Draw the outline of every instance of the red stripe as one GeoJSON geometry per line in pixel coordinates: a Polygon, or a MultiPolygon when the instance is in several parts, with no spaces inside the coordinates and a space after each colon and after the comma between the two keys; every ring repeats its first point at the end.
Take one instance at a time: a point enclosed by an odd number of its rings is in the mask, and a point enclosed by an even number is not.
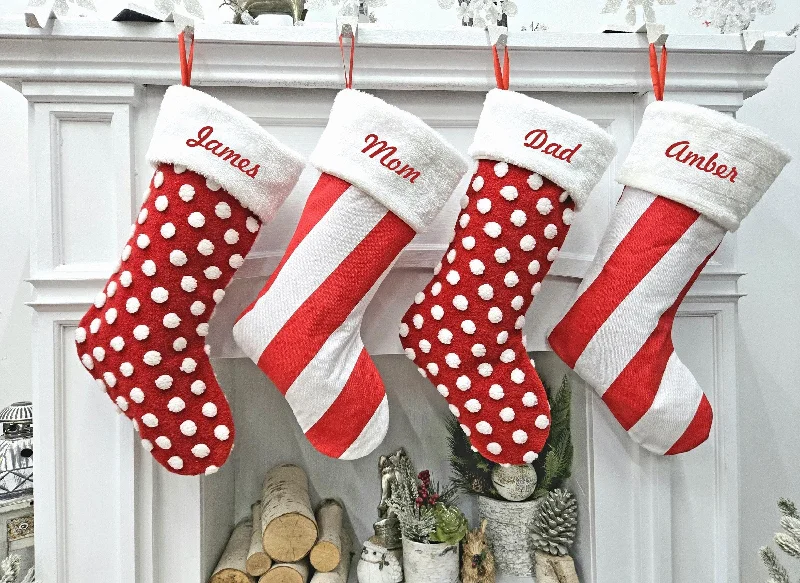
{"type": "Polygon", "coordinates": [[[309,296],[275,336],[259,358],[258,364],[283,394],[312,360],[335,330],[339,328],[353,310],[395,258],[414,236],[414,230],[393,213],[388,211],[369,233],[315,291],[309,296]]]}
{"type": "Polygon", "coordinates": [[[699,213],[679,203],[657,196],[616,248],[596,279],[579,298],[549,336],[551,346],[561,359],[572,369],[592,338],[617,307],[662,258],[698,217],[699,213]]]}
{"type": "Polygon", "coordinates": [[[351,185],[338,177],[323,173],[309,195],[297,226],[291,240],[278,265],[271,275],[266,284],[255,299],[237,318],[237,322],[244,316],[252,310],[258,300],[267,293],[275,279],[288,259],[296,248],[339,198],[351,185]]]}
{"type": "Polygon", "coordinates": [[[603,400],[626,431],[633,427],[650,408],[661,383],[669,359],[674,350],[671,334],[675,315],[681,303],[713,253],[712,251],[698,267],[673,304],[661,316],[655,329],[643,345],[603,395],[603,400]]]}
{"type": "Polygon", "coordinates": [[[351,374],[341,393],[321,418],[305,434],[310,443],[320,452],[331,457],[339,458],[359,436],[377,409],[385,394],[383,383],[375,366],[366,350],[363,347],[361,353],[351,374]]]}
{"type": "Polygon", "coordinates": [[[673,455],[690,451],[702,443],[708,438],[713,421],[713,411],[707,398],[704,394],[693,419],[682,436],[664,455],[673,455]]]}

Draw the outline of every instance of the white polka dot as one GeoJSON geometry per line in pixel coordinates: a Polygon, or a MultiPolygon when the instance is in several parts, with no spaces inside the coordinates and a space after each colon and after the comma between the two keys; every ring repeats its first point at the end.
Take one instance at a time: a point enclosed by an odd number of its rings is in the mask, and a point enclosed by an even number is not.
{"type": "Polygon", "coordinates": [[[498,455],[502,452],[502,448],[500,444],[496,442],[491,442],[486,446],[488,452],[494,455],[498,455]]]}
{"type": "Polygon", "coordinates": [[[456,382],[456,386],[459,390],[464,391],[468,391],[471,387],[471,381],[466,375],[462,375],[457,378],[456,382]]]}
{"type": "Polygon", "coordinates": [[[523,251],[528,252],[532,251],[536,245],[536,241],[534,237],[529,234],[522,237],[520,241],[520,247],[523,251]]]}
{"type": "Polygon", "coordinates": [[[473,413],[477,413],[481,410],[481,406],[480,402],[476,399],[470,399],[465,402],[464,406],[469,412],[473,413]]]}
{"type": "Polygon", "coordinates": [[[189,184],[183,184],[179,189],[178,194],[181,199],[185,202],[189,202],[193,199],[195,194],[195,190],[193,186],[189,184]]]}
{"type": "Polygon", "coordinates": [[[173,384],[173,378],[169,375],[161,375],[157,377],[154,383],[159,390],[167,390],[171,388],[173,384]]]}
{"type": "Polygon", "coordinates": [[[538,190],[542,187],[543,183],[543,179],[539,174],[533,173],[528,177],[527,182],[528,186],[533,190],[538,190]]]}
{"type": "Polygon", "coordinates": [[[97,333],[100,327],[101,323],[101,322],[99,318],[94,318],[90,324],[89,328],[91,333],[93,334],[97,333]]]}
{"type": "Polygon", "coordinates": [[[151,277],[155,274],[157,270],[154,261],[149,259],[144,261],[141,267],[142,272],[147,276],[151,277]]]}
{"type": "Polygon", "coordinates": [[[206,468],[206,469],[204,473],[206,475],[211,475],[217,472],[219,469],[217,466],[211,465],[206,468]]]}
{"type": "Polygon", "coordinates": [[[186,275],[182,277],[181,282],[181,288],[185,291],[190,293],[196,290],[197,286],[197,281],[194,277],[186,275]]]}
{"type": "Polygon", "coordinates": [[[143,361],[150,366],[156,366],[160,363],[162,358],[160,352],[152,350],[144,353],[143,361]]]}
{"type": "Polygon", "coordinates": [[[174,350],[177,352],[181,352],[186,348],[188,344],[186,338],[182,337],[179,337],[174,340],[172,345],[174,350]]]}
{"type": "Polygon", "coordinates": [[[451,368],[458,368],[461,363],[460,359],[457,354],[453,353],[448,353],[445,357],[445,361],[447,365],[451,368]]]}
{"type": "Polygon", "coordinates": [[[399,335],[404,338],[407,337],[410,330],[408,325],[405,323],[401,323],[399,327],[399,335]]]}
{"type": "Polygon", "coordinates": [[[460,426],[465,435],[469,437],[471,435],[471,431],[467,425],[461,424],[460,426]]]}
{"type": "Polygon", "coordinates": [[[183,435],[190,437],[196,434],[197,430],[197,425],[191,420],[184,420],[180,425],[180,430],[183,435]]]}
{"type": "Polygon", "coordinates": [[[559,248],[557,247],[553,247],[549,252],[548,250],[547,259],[548,261],[553,262],[558,256],[559,252],[559,248]]]}
{"type": "Polygon", "coordinates": [[[202,239],[197,246],[197,250],[201,255],[205,256],[209,256],[213,253],[215,248],[212,242],[207,239],[202,239]]]}
{"type": "Polygon", "coordinates": [[[162,212],[166,210],[168,206],[168,201],[167,196],[161,195],[156,198],[154,203],[155,207],[158,211],[162,212]]]}
{"type": "Polygon", "coordinates": [[[153,179],[153,184],[155,188],[159,188],[162,186],[164,179],[163,173],[161,171],[157,171],[154,176],[153,179]]]}
{"type": "Polygon", "coordinates": [[[95,307],[99,309],[103,307],[105,304],[107,297],[105,293],[101,292],[99,292],[96,296],[94,302],[95,307]]]}
{"type": "Polygon", "coordinates": [[[164,288],[159,286],[152,289],[150,295],[151,299],[155,302],[160,304],[166,302],[169,297],[168,291],[164,288]]]}
{"type": "Polygon", "coordinates": [[[539,415],[534,422],[535,426],[539,429],[545,429],[550,425],[550,421],[546,415],[539,415]]]}
{"type": "Polygon", "coordinates": [[[518,197],[518,191],[515,187],[511,185],[507,185],[500,189],[500,195],[506,200],[510,202],[516,200],[518,197]]]}
{"type": "Polygon", "coordinates": [[[529,263],[528,267],[528,271],[530,275],[535,275],[539,272],[540,268],[540,263],[536,260],[534,260],[529,263]]]}
{"type": "Polygon", "coordinates": [[[523,456],[523,461],[528,464],[533,463],[537,458],[538,460],[538,455],[537,453],[532,451],[527,451],[523,456]]]}
{"type": "Polygon", "coordinates": [[[206,181],[206,187],[210,190],[215,192],[217,191],[221,188],[220,184],[213,180],[207,178],[206,181]]]}
{"type": "Polygon", "coordinates": [[[453,334],[447,329],[444,328],[439,330],[437,337],[440,342],[444,344],[450,344],[453,338],[453,334]]]}
{"type": "Polygon", "coordinates": [[[93,370],[94,366],[94,362],[89,354],[83,354],[81,357],[81,361],[85,368],[89,370],[93,370]]]}
{"type": "Polygon", "coordinates": [[[205,222],[205,218],[202,213],[195,211],[190,214],[187,220],[188,224],[195,228],[200,228],[204,226],[205,222]]]}
{"type": "Polygon", "coordinates": [[[426,367],[429,373],[433,376],[437,376],[439,371],[439,367],[438,364],[431,362],[432,363],[428,363],[426,367]]]}
{"type": "Polygon", "coordinates": [[[535,407],[538,403],[538,399],[534,392],[526,392],[522,398],[522,402],[524,406],[530,408],[535,407]]]}
{"type": "Polygon", "coordinates": [[[505,177],[508,172],[509,168],[507,163],[503,162],[498,162],[494,167],[494,172],[497,177],[501,178],[505,177]]]}
{"type": "Polygon", "coordinates": [[[504,344],[508,339],[508,332],[504,330],[497,334],[497,343],[500,345],[504,344]]]}
{"type": "Polygon", "coordinates": [[[145,249],[149,246],[150,242],[149,238],[146,234],[142,233],[137,238],[136,242],[137,246],[141,249],[145,249]]]}
{"type": "Polygon", "coordinates": [[[127,378],[133,375],[134,369],[133,365],[129,362],[123,362],[120,366],[119,370],[122,375],[127,378]]]}
{"type": "Polygon", "coordinates": [[[459,224],[462,228],[466,228],[469,223],[470,219],[470,218],[469,214],[463,213],[459,218],[459,224]]]}
{"type": "Polygon", "coordinates": [[[175,164],[173,167],[175,175],[176,174],[181,174],[186,171],[186,167],[181,165],[175,164]]]}
{"type": "Polygon", "coordinates": [[[516,357],[516,353],[511,349],[507,349],[502,352],[500,356],[500,360],[504,363],[510,363],[514,361],[516,357]]]}
{"type": "Polygon", "coordinates": [[[194,316],[198,316],[202,315],[205,311],[206,307],[204,303],[198,300],[192,303],[190,307],[190,311],[194,316]]]}
{"type": "Polygon", "coordinates": [[[442,268],[442,263],[440,260],[434,268],[433,273],[434,275],[438,275],[440,272],[442,268]]]}
{"type": "Polygon", "coordinates": [[[458,408],[454,405],[449,403],[448,407],[452,415],[456,416],[454,417],[458,417],[460,416],[460,412],[458,408]]]}
{"type": "Polygon", "coordinates": [[[174,469],[178,470],[182,469],[184,464],[182,459],[178,456],[172,456],[167,460],[168,465],[174,469]]]}
{"type": "Polygon", "coordinates": [[[481,284],[478,289],[478,294],[482,299],[487,301],[492,299],[494,295],[494,290],[490,284],[481,284]]]}
{"type": "Polygon", "coordinates": [[[510,375],[511,380],[516,384],[521,384],[525,379],[525,374],[521,369],[515,368],[510,375]]]}
{"type": "Polygon", "coordinates": [[[255,233],[259,230],[260,226],[258,220],[251,216],[246,219],[246,227],[249,232],[255,233]]]}
{"type": "Polygon", "coordinates": [[[141,225],[142,224],[146,221],[148,214],[148,209],[146,208],[142,208],[139,213],[139,214],[137,218],[137,223],[141,225]]]}
{"type": "Polygon", "coordinates": [[[497,384],[492,384],[489,390],[489,395],[491,399],[496,400],[501,400],[505,395],[502,387],[497,384]]]}
{"type": "Polygon", "coordinates": [[[224,297],[226,292],[222,289],[218,289],[213,292],[212,297],[215,303],[220,303],[224,297]]]}
{"type": "Polygon", "coordinates": [[[223,202],[219,202],[215,207],[215,213],[218,218],[222,219],[226,219],[230,218],[232,213],[230,207],[227,203],[223,202]]]}
{"type": "Polygon", "coordinates": [[[95,357],[93,358],[99,362],[102,362],[104,359],[106,354],[104,348],[98,346],[93,349],[92,354],[95,357]]]}
{"type": "Polygon", "coordinates": [[[509,250],[505,247],[501,247],[495,251],[494,256],[495,259],[498,263],[502,264],[506,263],[510,260],[511,256],[509,250]]]}
{"type": "Polygon", "coordinates": [[[504,277],[504,282],[506,286],[510,288],[516,286],[519,282],[519,276],[513,271],[509,271],[504,277]]]}
{"type": "Polygon", "coordinates": [[[486,355],[486,348],[483,344],[477,343],[479,344],[474,344],[471,348],[471,353],[476,357],[482,357],[486,355]]]}
{"type": "Polygon", "coordinates": [[[526,443],[528,439],[528,435],[525,431],[520,429],[513,432],[512,439],[515,443],[520,445],[526,443]]]}
{"type": "Polygon", "coordinates": [[[473,321],[469,320],[464,320],[461,324],[461,328],[463,332],[470,335],[474,334],[476,330],[476,326],[473,321]]]}
{"type": "Polygon", "coordinates": [[[111,281],[110,283],[109,281],[106,291],[107,297],[111,298],[112,297],[113,297],[117,289],[117,284],[115,281],[111,281]]]}
{"type": "Polygon", "coordinates": [[[477,201],[476,206],[477,210],[482,214],[485,214],[491,211],[492,206],[491,201],[487,198],[482,198],[477,201]]]}
{"type": "Polygon", "coordinates": [[[192,393],[196,395],[200,395],[204,393],[206,389],[206,384],[201,380],[196,380],[191,384],[190,389],[192,393]]]}
{"type": "Polygon", "coordinates": [[[467,299],[465,296],[458,294],[453,299],[453,306],[460,311],[464,311],[468,309],[469,304],[467,299]]]}
{"type": "Polygon", "coordinates": [[[423,325],[424,321],[423,317],[419,314],[415,314],[412,318],[412,322],[414,326],[416,329],[420,329],[423,325]]]}
{"type": "Polygon", "coordinates": [[[492,365],[488,363],[480,363],[478,366],[478,372],[481,376],[485,378],[491,376],[493,369],[492,365]]]}
{"type": "Polygon", "coordinates": [[[113,349],[117,352],[121,351],[125,345],[124,339],[120,336],[115,336],[109,343],[112,349],[113,349]]]}
{"type": "Polygon", "coordinates": [[[574,218],[574,211],[569,208],[565,208],[562,214],[562,219],[563,223],[567,226],[571,225],[574,218]]]}
{"type": "Polygon", "coordinates": [[[415,304],[421,304],[424,300],[426,295],[422,292],[418,292],[415,296],[414,301],[415,304]]]}
{"type": "Polygon", "coordinates": [[[555,238],[558,234],[557,227],[553,224],[548,224],[544,230],[544,234],[545,238],[551,240],[555,238]]]}
{"type": "Polygon", "coordinates": [[[490,424],[486,421],[479,421],[476,425],[476,430],[480,433],[484,435],[488,435],[492,433],[492,428],[490,424]]]}
{"type": "Polygon", "coordinates": [[[523,306],[524,302],[524,298],[522,296],[518,295],[513,298],[511,302],[511,305],[514,310],[520,310],[523,306]]]}
{"type": "Polygon", "coordinates": [[[131,297],[126,300],[126,311],[131,314],[135,313],[139,310],[140,306],[140,301],[135,297],[131,297]]]}
{"type": "Polygon", "coordinates": [[[462,246],[467,250],[472,250],[475,246],[475,238],[471,236],[467,236],[469,237],[464,237],[462,240],[462,246]]]}
{"type": "Polygon", "coordinates": [[[177,413],[185,409],[186,406],[184,401],[179,397],[174,397],[170,399],[167,405],[168,409],[173,413],[177,413]]]}
{"type": "Polygon", "coordinates": [[[168,329],[172,329],[176,328],[180,325],[181,319],[177,314],[170,312],[165,315],[162,320],[163,325],[168,329]]]}
{"type": "Polygon", "coordinates": [[[510,217],[510,221],[517,227],[521,227],[525,224],[527,220],[527,216],[525,212],[518,209],[513,211],[510,217]]]}
{"type": "Polygon", "coordinates": [[[127,261],[131,255],[132,249],[130,245],[125,245],[122,252],[121,257],[122,261],[127,261]]]}
{"type": "Polygon", "coordinates": [[[217,408],[215,404],[211,402],[208,402],[203,405],[201,410],[203,415],[206,417],[212,418],[217,415],[217,408]]]}
{"type": "Polygon", "coordinates": [[[564,203],[570,196],[570,195],[567,191],[563,191],[559,197],[559,202],[564,203]]]}
{"type": "Polygon", "coordinates": [[[447,253],[446,258],[448,262],[448,263],[452,264],[454,261],[456,257],[456,250],[454,249],[450,249],[447,253]]]}
{"type": "Polygon", "coordinates": [[[488,318],[490,322],[496,324],[502,321],[503,315],[499,307],[494,306],[490,308],[488,314],[488,318]]]}
{"type": "Polygon", "coordinates": [[[520,330],[524,327],[525,323],[525,319],[524,315],[519,315],[521,316],[518,316],[515,322],[515,329],[520,330]]]}
{"type": "Polygon", "coordinates": [[[198,336],[203,337],[207,336],[208,335],[209,327],[208,323],[200,323],[196,328],[196,332],[198,336]]]}
{"type": "Polygon", "coordinates": [[[459,201],[461,209],[466,209],[469,203],[469,198],[465,193],[460,199],[460,201],[459,201]]]}
{"type": "Polygon", "coordinates": [[[123,271],[120,275],[120,283],[121,283],[123,287],[129,287],[132,282],[132,276],[130,272],[128,271],[123,271]]]}
{"type": "Polygon", "coordinates": [[[431,292],[430,292],[433,297],[438,296],[441,291],[443,285],[439,282],[435,282],[432,286],[431,288],[431,292]]]}
{"type": "Polygon", "coordinates": [[[160,229],[160,233],[163,238],[168,239],[174,236],[176,232],[175,226],[170,222],[169,222],[162,225],[160,229]]]}
{"type": "Polygon", "coordinates": [[[217,439],[221,441],[225,441],[229,439],[230,435],[230,431],[228,427],[224,425],[219,425],[214,428],[214,435],[217,439]]]}
{"type": "Polygon", "coordinates": [[[129,395],[131,400],[138,404],[142,403],[144,399],[144,393],[139,387],[135,387],[131,389],[129,395]]]}
{"type": "Polygon", "coordinates": [[[118,313],[117,315],[117,311],[115,308],[111,308],[105,312],[105,319],[108,324],[113,324],[116,320],[118,313]]]}
{"type": "Polygon", "coordinates": [[[472,187],[475,192],[479,191],[483,188],[484,184],[484,179],[482,176],[478,175],[473,179],[472,183],[472,187]]]}
{"type": "Polygon", "coordinates": [[[237,253],[233,253],[228,260],[228,264],[234,269],[239,269],[244,263],[244,257],[243,257],[237,253]]]}
{"type": "Polygon", "coordinates": [[[431,349],[431,344],[428,340],[424,339],[423,339],[419,341],[418,345],[420,349],[423,353],[429,353],[431,349]]]}
{"type": "Polygon", "coordinates": [[[449,396],[449,390],[446,386],[442,384],[438,384],[436,387],[439,394],[445,398],[449,396]]]}
{"type": "Polygon", "coordinates": [[[154,446],[153,445],[151,441],[146,439],[142,439],[141,442],[142,446],[147,452],[151,452],[152,451],[154,446]]]}
{"type": "Polygon", "coordinates": [[[145,325],[138,325],[133,329],[133,334],[136,339],[141,341],[146,339],[149,335],[149,328],[145,325]]]}
{"type": "Polygon", "coordinates": [[[158,418],[154,414],[150,413],[146,413],[141,419],[144,424],[148,427],[153,428],[158,426],[158,418]]]}
{"type": "Polygon", "coordinates": [[[453,270],[451,270],[447,273],[446,278],[447,282],[451,284],[452,285],[456,285],[460,280],[460,275],[457,271],[453,270]]]}
{"type": "Polygon", "coordinates": [[[485,266],[481,260],[477,259],[472,259],[469,264],[470,270],[474,275],[482,275],[485,270],[485,266]]]}
{"type": "Polygon", "coordinates": [[[534,295],[538,294],[541,288],[541,282],[537,282],[532,286],[531,291],[531,295],[536,296],[534,295]]]}
{"type": "Polygon", "coordinates": [[[509,422],[513,421],[515,417],[515,413],[513,409],[509,407],[505,407],[500,411],[499,415],[501,419],[505,422],[509,422]]]}
{"type": "Polygon", "coordinates": [[[496,238],[500,236],[502,232],[502,228],[498,223],[494,222],[487,222],[484,226],[483,230],[484,230],[485,234],[492,238],[496,238]]]}
{"type": "Polygon", "coordinates": [[[86,331],[83,327],[78,327],[75,331],[75,341],[78,343],[83,343],[86,339],[86,331]]]}
{"type": "Polygon", "coordinates": [[[221,276],[222,272],[218,267],[214,266],[210,266],[204,270],[204,274],[207,279],[212,280],[216,280],[221,276]]]}

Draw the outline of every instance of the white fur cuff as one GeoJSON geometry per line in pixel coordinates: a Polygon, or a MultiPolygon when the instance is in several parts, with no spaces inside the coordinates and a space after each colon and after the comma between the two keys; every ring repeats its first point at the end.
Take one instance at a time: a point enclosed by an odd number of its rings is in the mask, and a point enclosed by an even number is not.
{"type": "Polygon", "coordinates": [[[271,220],[296,183],[304,166],[302,158],[293,151],[280,143],[250,118],[219,100],[195,89],[182,86],[171,86],[167,90],[161,106],[146,159],[152,164],[165,163],[181,165],[218,183],[245,207],[256,214],[265,223],[271,220]]]}
{"type": "Polygon", "coordinates": [[[351,89],[340,91],[335,99],[327,126],[309,160],[318,170],[338,177],[372,196],[393,212],[416,231],[423,231],[439,212],[468,169],[467,161],[436,132],[415,116],[399,109],[374,96],[351,89]]]}
{"type": "Polygon", "coordinates": [[[508,90],[493,89],[487,95],[474,140],[468,153],[475,159],[481,158],[507,162],[542,175],[568,191],[580,211],[616,153],[616,146],[611,136],[594,123],[542,101],[508,90]]]}
{"type": "Polygon", "coordinates": [[[693,105],[670,102],[653,102],[645,111],[642,123],[628,157],[620,169],[617,179],[622,184],[645,190],[683,204],[701,213],[730,231],[735,231],[742,220],[768,189],[791,158],[788,152],[762,132],[736,121],[731,117],[715,111],[693,105]]]}

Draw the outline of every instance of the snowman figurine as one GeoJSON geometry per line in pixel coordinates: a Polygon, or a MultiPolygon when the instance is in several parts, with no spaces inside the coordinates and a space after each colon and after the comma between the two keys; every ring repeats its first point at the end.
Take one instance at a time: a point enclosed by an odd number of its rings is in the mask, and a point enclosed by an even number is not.
{"type": "Polygon", "coordinates": [[[390,550],[371,540],[365,541],[357,568],[358,583],[399,583],[403,581],[403,574],[398,551],[390,550]]]}

